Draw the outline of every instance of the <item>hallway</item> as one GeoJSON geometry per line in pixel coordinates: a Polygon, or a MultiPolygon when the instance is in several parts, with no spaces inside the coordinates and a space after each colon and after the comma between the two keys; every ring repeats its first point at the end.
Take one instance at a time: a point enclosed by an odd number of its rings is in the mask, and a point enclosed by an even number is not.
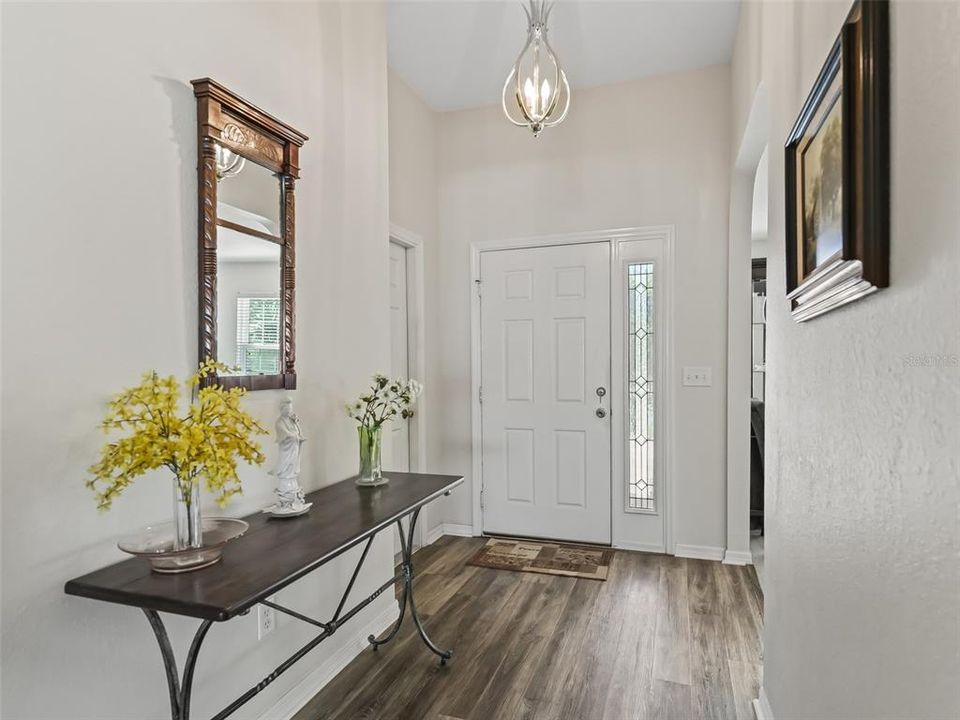
{"type": "Polygon", "coordinates": [[[295,720],[374,718],[409,718],[439,720],[490,720],[494,718],[549,718],[557,720],[622,720],[626,718],[754,720],[751,704],[760,686],[762,595],[752,567],[617,550],[607,582],[482,568],[465,565],[486,539],[444,537],[415,555],[417,600],[428,632],[439,646],[453,648],[452,663],[442,668],[416,638],[412,623],[405,623],[397,640],[375,653],[366,649],[299,712],[295,720]]]}

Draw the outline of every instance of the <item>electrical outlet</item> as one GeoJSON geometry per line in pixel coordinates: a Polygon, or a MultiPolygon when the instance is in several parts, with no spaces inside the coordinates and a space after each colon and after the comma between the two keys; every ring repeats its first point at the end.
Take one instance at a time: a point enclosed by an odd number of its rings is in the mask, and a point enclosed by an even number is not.
{"type": "MultiPolygon", "coordinates": [[[[262,639],[273,632],[276,626],[276,611],[272,608],[261,604],[257,606],[258,634],[258,641],[262,639]]],[[[275,597],[270,597],[266,599],[275,603],[275,597]]]]}
{"type": "Polygon", "coordinates": [[[712,369],[709,367],[688,367],[684,366],[682,374],[682,384],[685,386],[712,386],[712,369]]]}

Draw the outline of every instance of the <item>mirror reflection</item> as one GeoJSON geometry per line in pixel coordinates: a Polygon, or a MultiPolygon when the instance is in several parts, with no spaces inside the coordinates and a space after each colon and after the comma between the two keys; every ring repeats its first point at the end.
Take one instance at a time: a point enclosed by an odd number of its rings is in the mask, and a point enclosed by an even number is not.
{"type": "Polygon", "coordinates": [[[232,375],[274,375],[281,373],[281,276],[280,179],[272,171],[225,151],[218,154],[217,302],[217,353],[219,362],[238,369],[232,375]]]}

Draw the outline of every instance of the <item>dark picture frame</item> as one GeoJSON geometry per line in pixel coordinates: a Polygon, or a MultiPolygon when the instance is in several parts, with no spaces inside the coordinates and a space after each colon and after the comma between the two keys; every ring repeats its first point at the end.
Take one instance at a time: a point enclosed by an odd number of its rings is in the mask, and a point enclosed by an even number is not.
{"type": "Polygon", "coordinates": [[[866,296],[889,285],[889,4],[887,0],[856,0],[787,139],[785,146],[786,289],[794,319],[801,323],[866,296]]]}
{"type": "Polygon", "coordinates": [[[280,348],[280,373],[268,375],[237,375],[207,376],[200,381],[205,385],[217,384],[227,388],[240,387],[249,390],[296,389],[295,284],[296,249],[295,181],[300,177],[299,150],[309,138],[210,78],[191,80],[197,102],[198,120],[198,195],[199,223],[198,242],[199,308],[198,345],[200,362],[217,358],[217,252],[218,225],[230,226],[217,216],[218,184],[216,169],[216,146],[221,145],[233,153],[277,174],[280,182],[281,237],[262,236],[280,244],[280,295],[281,317],[280,348]]]}

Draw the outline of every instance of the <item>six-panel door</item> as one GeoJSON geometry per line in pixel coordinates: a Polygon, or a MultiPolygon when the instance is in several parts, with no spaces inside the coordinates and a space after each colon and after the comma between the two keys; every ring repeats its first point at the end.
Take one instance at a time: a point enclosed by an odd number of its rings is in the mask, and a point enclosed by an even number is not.
{"type": "Polygon", "coordinates": [[[605,243],[484,252],[481,257],[481,341],[483,525],[484,532],[597,543],[610,543],[610,325],[609,246],[605,243]]]}

